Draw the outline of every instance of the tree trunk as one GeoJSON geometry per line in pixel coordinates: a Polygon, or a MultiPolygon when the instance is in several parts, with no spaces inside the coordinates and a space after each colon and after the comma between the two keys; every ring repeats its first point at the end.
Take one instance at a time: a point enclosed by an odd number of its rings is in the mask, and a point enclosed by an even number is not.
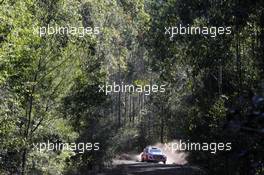
{"type": "Polygon", "coordinates": [[[132,121],[132,97],[130,93],[129,94],[129,118],[130,124],[132,121]]]}
{"type": "Polygon", "coordinates": [[[160,120],[161,118],[161,122],[160,135],[160,142],[163,143],[164,143],[164,112],[163,107],[162,105],[160,120]]]}
{"type": "Polygon", "coordinates": [[[132,122],[134,126],[135,120],[135,101],[133,97],[132,98],[132,105],[133,103],[132,116],[133,116],[132,121],[132,122]]]}
{"type": "Polygon", "coordinates": [[[125,93],[124,106],[124,124],[126,124],[127,112],[127,94],[128,93],[124,92],[125,93]]]}
{"type": "MultiPolygon", "coordinates": [[[[118,93],[118,126],[120,129],[121,125],[121,88],[120,91],[118,93]]],[[[119,85],[121,85],[121,75],[120,68],[120,64],[118,64],[119,78],[118,76],[119,80],[119,85]]]]}

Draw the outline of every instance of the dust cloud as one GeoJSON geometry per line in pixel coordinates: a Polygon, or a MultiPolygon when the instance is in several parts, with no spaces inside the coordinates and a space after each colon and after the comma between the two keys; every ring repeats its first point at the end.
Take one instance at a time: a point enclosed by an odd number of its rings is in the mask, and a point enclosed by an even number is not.
{"type": "Polygon", "coordinates": [[[180,143],[177,141],[173,141],[165,144],[159,143],[158,143],[153,146],[159,148],[160,148],[165,155],[167,156],[167,160],[166,164],[174,164],[183,165],[188,163],[186,159],[187,159],[188,153],[180,151],[174,150],[168,146],[172,145],[172,143],[180,143]]]}
{"type": "MultiPolygon", "coordinates": [[[[167,156],[167,160],[166,164],[171,164],[184,165],[188,163],[187,159],[188,153],[182,151],[178,151],[171,148],[170,146],[176,143],[179,144],[179,141],[173,141],[165,144],[159,143],[154,144],[156,145],[152,145],[150,146],[156,147],[161,149],[163,153],[167,156]]],[[[141,155],[142,153],[138,154],[129,154],[130,159],[133,160],[137,161],[141,161],[141,155]]]]}
{"type": "MultiPolygon", "coordinates": [[[[180,165],[184,165],[188,163],[186,159],[187,159],[188,153],[182,151],[178,151],[174,149],[173,150],[170,146],[174,144],[179,144],[179,142],[177,141],[174,141],[163,144],[161,143],[157,143],[154,145],[150,145],[154,147],[160,148],[167,158],[166,164],[173,164],[180,165]]],[[[113,160],[114,164],[130,164],[136,162],[140,162],[141,160],[141,155],[142,153],[139,154],[135,153],[124,153],[120,155],[116,157],[117,158],[113,160]]]]}

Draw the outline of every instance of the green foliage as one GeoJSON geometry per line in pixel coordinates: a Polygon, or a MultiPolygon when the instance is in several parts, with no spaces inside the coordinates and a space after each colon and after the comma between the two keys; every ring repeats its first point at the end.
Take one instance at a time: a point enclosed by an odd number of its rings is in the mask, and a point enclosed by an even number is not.
{"type": "MultiPolygon", "coordinates": [[[[253,103],[255,96],[263,96],[264,63],[263,2],[259,0],[253,1],[206,1],[196,0],[192,1],[176,0],[161,1],[145,0],[86,0],[82,1],[70,0],[5,0],[0,2],[0,170],[0,174],[84,174],[88,172],[95,172],[111,162],[115,155],[124,151],[141,151],[146,145],[178,139],[183,139],[200,142],[232,142],[234,150],[225,154],[218,153],[214,155],[204,152],[190,152],[190,162],[201,165],[211,174],[234,174],[249,173],[253,163],[263,164],[263,158],[257,154],[263,152],[263,145],[258,134],[263,125],[255,115],[260,114],[262,109],[253,103]],[[232,26],[232,34],[219,36],[214,38],[203,36],[178,36],[171,40],[164,33],[166,27],[172,27],[180,24],[196,26],[232,26]],[[88,151],[83,154],[69,151],[51,151],[39,152],[31,148],[33,143],[47,142],[48,140],[66,142],[100,142],[100,151],[88,151]],[[140,85],[154,84],[166,85],[166,92],[145,96],[141,93],[113,93],[107,96],[98,90],[98,86],[113,82],[140,85]],[[41,37],[38,33],[41,26],[51,26],[100,27],[100,32],[97,36],[49,35],[41,37]]],[[[261,174],[263,167],[252,168],[255,174],[261,174]]]]}

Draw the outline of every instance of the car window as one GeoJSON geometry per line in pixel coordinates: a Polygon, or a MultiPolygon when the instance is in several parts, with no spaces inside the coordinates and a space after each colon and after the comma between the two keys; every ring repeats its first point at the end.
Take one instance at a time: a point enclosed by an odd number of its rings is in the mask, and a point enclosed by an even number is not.
{"type": "Polygon", "coordinates": [[[161,153],[161,150],[159,149],[150,149],[150,153],[161,153]]]}

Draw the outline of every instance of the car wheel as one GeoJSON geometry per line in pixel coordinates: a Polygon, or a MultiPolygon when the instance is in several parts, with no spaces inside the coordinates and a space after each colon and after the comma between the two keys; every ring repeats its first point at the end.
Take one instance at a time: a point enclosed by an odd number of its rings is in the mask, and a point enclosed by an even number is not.
{"type": "Polygon", "coordinates": [[[163,161],[164,164],[166,164],[166,161],[163,161]]]}

